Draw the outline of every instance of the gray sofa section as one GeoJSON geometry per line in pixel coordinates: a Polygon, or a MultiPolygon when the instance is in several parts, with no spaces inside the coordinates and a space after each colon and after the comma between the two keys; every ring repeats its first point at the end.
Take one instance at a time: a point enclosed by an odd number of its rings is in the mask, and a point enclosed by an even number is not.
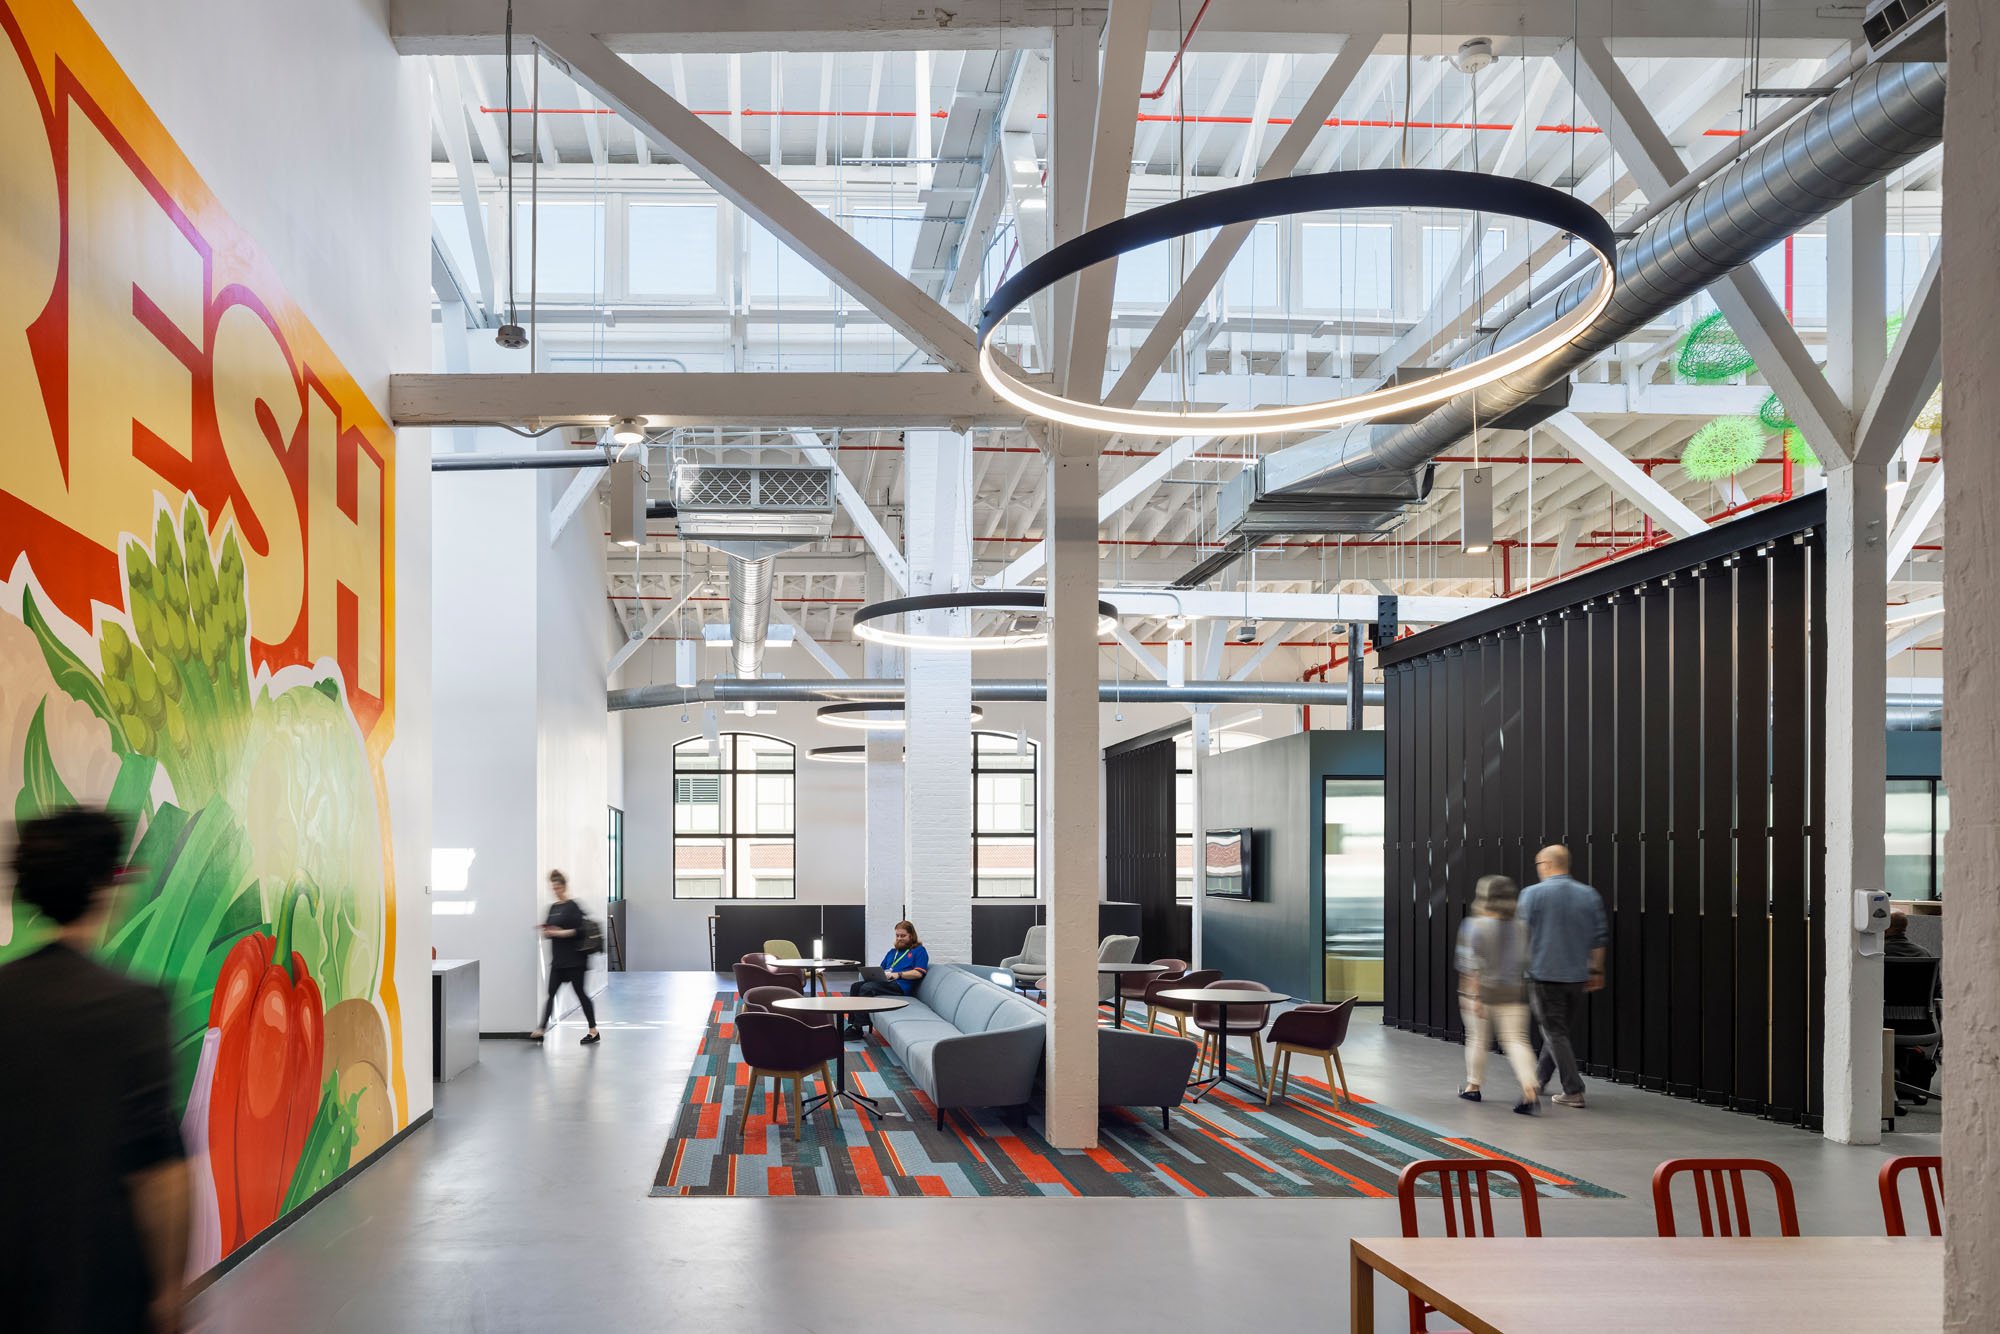
{"type": "MultiPolygon", "coordinates": [[[[946,1109],[1025,1105],[1037,1100],[1042,1075],[1046,1011],[993,979],[995,970],[959,964],[936,964],[928,971],[909,1007],[870,1016],[901,1067],[936,1104],[940,1125],[946,1109]]],[[[1196,1057],[1196,1044],[1176,1036],[1144,1034],[1106,1028],[1099,1031],[1099,1105],[1160,1108],[1165,1126],[1170,1109],[1180,1103],[1196,1057]]]]}
{"type": "Polygon", "coordinates": [[[902,1068],[935,1103],[941,1125],[944,1111],[951,1108],[1022,1105],[1030,1102],[1043,1059],[1045,1011],[985,977],[988,971],[955,964],[936,964],[927,971],[909,1007],[871,1015],[875,1030],[882,1035],[902,1068]]]}

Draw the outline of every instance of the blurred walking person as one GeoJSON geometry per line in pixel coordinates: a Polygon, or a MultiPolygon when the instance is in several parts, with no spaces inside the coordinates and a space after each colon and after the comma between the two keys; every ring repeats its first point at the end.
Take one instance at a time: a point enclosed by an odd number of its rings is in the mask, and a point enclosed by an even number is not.
{"type": "Polygon", "coordinates": [[[1571,858],[1566,846],[1552,844],[1538,852],[1535,863],[1540,879],[1520,896],[1518,914],[1529,931],[1529,969],[1531,1006],[1543,1038],[1538,1067],[1537,1087],[1545,1086],[1552,1073],[1559,1073],[1563,1091],[1550,1100],[1559,1106],[1581,1109],[1585,1106],[1583,1083],[1576,1064],[1571,1035],[1581,1022],[1585,995],[1603,988],[1605,951],[1608,940],[1608,921],[1599,892],[1569,877],[1571,858]]]}
{"type": "Polygon", "coordinates": [[[561,870],[552,870],[548,877],[550,889],[555,899],[537,932],[551,941],[550,962],[546,999],[540,1022],[531,1035],[533,1041],[542,1042],[549,1025],[558,992],[564,984],[570,985],[581,1005],[589,1030],[581,1040],[582,1046],[597,1043],[601,1036],[597,1028],[593,1001],[586,991],[588,956],[583,937],[585,916],[580,906],[570,898],[566,875],[561,870]]]}
{"type": "Polygon", "coordinates": [[[1465,1027],[1466,1082],[1459,1097],[1480,1102],[1482,1078],[1490,1044],[1495,1036],[1519,1084],[1519,1096],[1514,1112],[1529,1115],[1539,1112],[1539,1086],[1534,1055],[1528,1043],[1527,939],[1525,929],[1516,917],[1518,886],[1507,876],[1487,875],[1477,882],[1471,915],[1462,922],[1457,949],[1460,1001],[1465,1027]]]}
{"type": "Polygon", "coordinates": [[[49,944],[0,968],[0,1031],[6,1032],[13,1077],[0,1081],[0,1140],[7,1164],[0,1190],[0,1307],[10,1328],[47,1334],[179,1330],[190,1208],[189,1175],[173,1102],[168,1000],[162,992],[97,963],[89,956],[103,930],[125,841],[122,822],[102,811],[77,809],[21,823],[12,859],[14,894],[54,926],[49,944]]]}

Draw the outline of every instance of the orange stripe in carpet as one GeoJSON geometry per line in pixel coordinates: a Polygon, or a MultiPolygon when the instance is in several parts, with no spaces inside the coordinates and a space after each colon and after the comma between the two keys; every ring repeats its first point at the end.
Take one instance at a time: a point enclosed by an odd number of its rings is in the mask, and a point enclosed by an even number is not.
{"type": "Polygon", "coordinates": [[[875,1196],[885,1196],[889,1194],[886,1181],[877,1164],[873,1150],[866,1146],[857,1146],[849,1149],[849,1155],[854,1166],[858,1183],[864,1195],[875,1196]]]}
{"type": "Polygon", "coordinates": [[[1047,1158],[1030,1150],[1018,1136],[996,1136],[995,1141],[1006,1154],[1031,1182],[1038,1184],[1061,1184],[1074,1190],[1047,1158]]]}
{"type": "Polygon", "coordinates": [[[735,1036],[733,1023],[725,1022],[720,1023],[718,1030],[719,1038],[726,1041],[733,1040],[735,1036]]]}
{"type": "Polygon", "coordinates": [[[951,1194],[944,1180],[937,1176],[919,1176],[914,1179],[922,1195],[929,1196],[947,1197],[951,1194]]]}
{"type": "Polygon", "coordinates": [[[1557,1186],[1568,1187],[1574,1185],[1572,1181],[1489,1149],[1461,1140],[1448,1137],[1440,1137],[1443,1143],[1450,1144],[1476,1156],[1491,1160],[1517,1162],[1535,1178],[1557,1186]]]}
{"type": "Polygon", "coordinates": [[[676,1147],[673,1164],[668,1176],[668,1185],[678,1184],[677,1179],[682,1161],[687,1146],[687,1142],[684,1138],[676,1147]]]}
{"type": "Polygon", "coordinates": [[[909,1176],[902,1164],[891,1143],[885,1138],[883,1142],[883,1149],[887,1154],[895,1175],[902,1177],[909,1176]]]}
{"type": "Polygon", "coordinates": [[[771,1196],[791,1196],[796,1194],[792,1169],[784,1167],[772,1167],[767,1170],[767,1180],[766,1193],[771,1196]]]}
{"type": "Polygon", "coordinates": [[[698,1112],[695,1138],[707,1139],[716,1137],[720,1124],[721,1105],[717,1103],[703,1104],[698,1112]]]}
{"type": "Polygon", "coordinates": [[[1094,1147],[1086,1151],[1087,1155],[1104,1171],[1111,1174],[1128,1173],[1131,1169],[1121,1162],[1117,1157],[1101,1147],[1094,1147]]]}
{"type": "Polygon", "coordinates": [[[1217,1133],[1224,1134],[1228,1133],[1224,1128],[1211,1121],[1193,1109],[1192,1105],[1185,1105],[1180,1109],[1184,1115],[1204,1125],[1208,1126],[1217,1133]]]}
{"type": "Polygon", "coordinates": [[[1392,1193],[1365,1181],[1336,1167],[1331,1163],[1303,1150],[1293,1147],[1295,1152],[1349,1182],[1365,1195],[1372,1198],[1389,1198],[1392,1193]]]}
{"type": "Polygon", "coordinates": [[[1159,1171],[1180,1185],[1196,1197],[1207,1198],[1206,1193],[1164,1163],[1160,1163],[1155,1165],[1159,1171]]]}
{"type": "Polygon", "coordinates": [[[738,1159],[731,1155],[727,1161],[727,1175],[726,1194],[732,1196],[736,1194],[736,1183],[738,1159]]]}
{"type": "Polygon", "coordinates": [[[952,1112],[948,1111],[944,1113],[946,1125],[961,1141],[979,1164],[990,1167],[991,1165],[988,1159],[977,1147],[969,1136],[959,1128],[958,1119],[952,1112]]]}
{"type": "Polygon", "coordinates": [[[1269,1171],[1267,1165],[1222,1137],[1215,1132],[1197,1127],[1198,1132],[1213,1140],[1217,1143],[1244,1158],[1260,1171],[1269,1171]]]}

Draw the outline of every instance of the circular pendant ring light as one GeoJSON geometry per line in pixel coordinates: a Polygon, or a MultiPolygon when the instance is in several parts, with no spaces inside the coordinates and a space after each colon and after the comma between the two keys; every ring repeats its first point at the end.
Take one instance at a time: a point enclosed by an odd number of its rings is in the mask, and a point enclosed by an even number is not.
{"type": "MultiPolygon", "coordinates": [[[[882,702],[862,701],[823,705],[816,712],[817,720],[828,725],[852,729],[878,731],[901,731],[906,729],[905,706],[902,702],[882,702]]],[[[969,722],[975,724],[983,720],[983,709],[975,703],[970,709],[969,722]]]]}
{"type": "Polygon", "coordinates": [[[809,760],[828,763],[861,764],[866,762],[867,747],[863,745],[838,745],[808,749],[807,756],[809,760]]]}
{"type": "MultiPolygon", "coordinates": [[[[1049,641],[1046,622],[1032,630],[1014,631],[991,635],[921,633],[891,629],[884,623],[897,616],[928,611],[991,611],[1038,615],[1046,613],[1046,594],[1040,590],[981,590],[890,599],[861,606],[854,615],[853,632],[857,639],[901,648],[979,651],[1043,646],[1049,641]]],[[[1112,634],[1116,627],[1117,608],[1108,602],[1098,601],[1098,635],[1112,634]]]]}
{"type": "Polygon", "coordinates": [[[1477,172],[1409,168],[1334,172],[1262,181],[1178,200],[1098,227],[1054,248],[1000,285],[983,311],[977,333],[980,376],[997,395],[1035,417],[1101,432],[1159,435],[1286,432],[1337,426],[1436,404],[1529,367],[1572,341],[1595,320],[1611,299],[1616,279],[1615,242],[1611,226],[1597,211],[1570,195],[1537,183],[1477,172]],[[1008,315],[1064,278],[1142,247],[1212,229],[1298,214],[1363,208],[1420,208],[1468,211],[1540,223],[1565,232],[1595,251],[1597,280],[1578,302],[1530,335],[1472,363],[1416,380],[1343,397],[1303,404],[1206,412],[1155,411],[1112,407],[1057,395],[1020,377],[995,351],[990,336],[1008,315]]]}

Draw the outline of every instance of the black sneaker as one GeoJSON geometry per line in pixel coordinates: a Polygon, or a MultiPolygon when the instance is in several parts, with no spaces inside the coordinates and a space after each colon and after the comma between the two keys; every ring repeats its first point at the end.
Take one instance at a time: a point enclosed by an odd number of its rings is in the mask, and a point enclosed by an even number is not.
{"type": "Polygon", "coordinates": [[[580,1041],[580,1045],[589,1045],[598,1043],[601,1039],[601,1034],[594,1032],[586,1034],[580,1041]]]}
{"type": "Polygon", "coordinates": [[[1462,1088],[1458,1093],[1459,1098],[1476,1103],[1482,1101],[1481,1091],[1476,1088],[1462,1088]]]}
{"type": "Polygon", "coordinates": [[[1540,1114],[1540,1104],[1539,1099],[1524,1101],[1516,1105],[1512,1110],[1517,1114],[1532,1116],[1540,1114]]]}

